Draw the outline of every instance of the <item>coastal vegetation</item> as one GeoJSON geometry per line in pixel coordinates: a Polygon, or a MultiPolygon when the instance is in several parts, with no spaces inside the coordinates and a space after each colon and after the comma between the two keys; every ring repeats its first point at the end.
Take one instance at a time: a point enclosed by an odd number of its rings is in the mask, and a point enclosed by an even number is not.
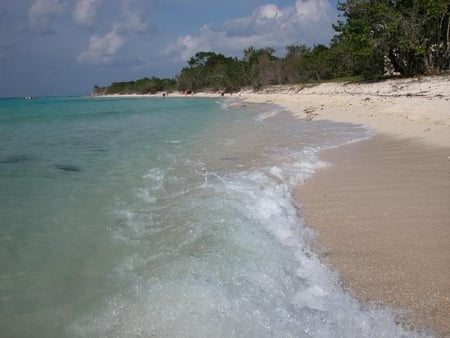
{"type": "Polygon", "coordinates": [[[162,79],[155,77],[150,78],[146,77],[145,78],[139,79],[135,81],[119,82],[114,82],[110,85],[106,87],[101,87],[97,85],[94,86],[94,95],[106,95],[119,93],[120,94],[128,94],[132,93],[139,94],[154,94],[161,91],[171,91],[176,89],[176,79],[162,79]]]}
{"type": "Polygon", "coordinates": [[[230,57],[211,51],[200,51],[190,58],[175,79],[144,78],[136,81],[124,82],[116,82],[106,87],[94,86],[94,94],[123,94],[136,93],[143,94],[176,90],[184,91],[215,90],[234,91],[244,87],[258,88],[268,85],[303,83],[315,82],[345,77],[354,77],[366,79],[377,79],[387,75],[407,76],[442,73],[450,70],[450,3],[446,0],[348,0],[338,3],[338,9],[341,13],[339,21],[333,25],[336,33],[328,46],[320,44],[310,47],[303,44],[286,46],[284,56],[277,56],[274,48],[269,47],[258,49],[251,47],[244,50],[242,58],[230,57]]]}

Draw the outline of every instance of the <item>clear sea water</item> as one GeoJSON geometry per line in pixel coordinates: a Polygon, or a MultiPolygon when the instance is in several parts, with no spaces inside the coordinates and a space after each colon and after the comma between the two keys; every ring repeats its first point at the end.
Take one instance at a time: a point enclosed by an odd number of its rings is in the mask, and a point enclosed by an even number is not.
{"type": "Polygon", "coordinates": [[[313,232],[304,226],[300,209],[292,197],[292,189],[325,164],[318,159],[318,150],[368,136],[368,128],[348,124],[295,120],[275,106],[248,105],[234,99],[172,98],[72,98],[0,99],[0,337],[409,337],[418,335],[396,325],[393,311],[363,305],[343,291],[336,275],[322,264],[310,247],[313,232]]]}

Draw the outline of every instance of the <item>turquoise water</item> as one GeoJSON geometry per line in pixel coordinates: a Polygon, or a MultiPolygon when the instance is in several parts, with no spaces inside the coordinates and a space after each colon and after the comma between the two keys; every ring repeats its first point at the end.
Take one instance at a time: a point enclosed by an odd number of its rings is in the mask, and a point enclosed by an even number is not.
{"type": "Polygon", "coordinates": [[[317,168],[326,165],[317,158],[318,150],[368,136],[369,132],[364,126],[295,120],[274,106],[245,105],[238,100],[221,100],[194,98],[76,98],[0,99],[0,336],[9,337],[311,337],[410,337],[418,334],[405,331],[395,324],[394,314],[386,309],[376,309],[360,304],[341,289],[336,276],[320,262],[309,246],[313,233],[305,227],[299,210],[291,195],[293,187],[314,173],[317,168]]]}

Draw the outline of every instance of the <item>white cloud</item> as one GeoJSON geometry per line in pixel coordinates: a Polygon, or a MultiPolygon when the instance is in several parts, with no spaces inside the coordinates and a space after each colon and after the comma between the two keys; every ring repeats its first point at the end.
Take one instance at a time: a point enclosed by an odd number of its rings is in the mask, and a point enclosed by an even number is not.
{"type": "Polygon", "coordinates": [[[291,44],[309,44],[329,42],[333,32],[331,24],[335,18],[335,12],[329,0],[297,0],[294,5],[281,8],[274,4],[267,4],[256,8],[250,16],[230,20],[220,25],[204,25],[197,35],[188,35],[179,37],[166,47],[165,53],[180,61],[185,61],[200,50],[212,50],[225,53],[237,53],[251,46],[258,48],[268,47],[283,48],[291,44]]]}
{"type": "Polygon", "coordinates": [[[66,7],[66,2],[63,0],[35,0],[31,6],[28,12],[28,17],[31,27],[36,30],[44,32],[50,30],[50,24],[53,18],[61,14],[65,11],[66,7]]]}
{"type": "Polygon", "coordinates": [[[78,57],[78,61],[84,63],[91,63],[95,64],[102,63],[106,63],[110,62],[119,49],[124,45],[125,41],[124,37],[120,34],[121,26],[119,25],[115,25],[111,32],[103,36],[95,35],[91,36],[89,45],[87,49],[81,53],[78,57]]]}
{"type": "Polygon", "coordinates": [[[270,20],[282,17],[282,13],[276,5],[272,4],[268,4],[261,7],[255,11],[257,17],[258,17],[263,20],[265,19],[270,20]]]}
{"type": "Polygon", "coordinates": [[[206,25],[201,28],[200,37],[194,37],[190,35],[179,37],[175,43],[169,45],[166,49],[166,54],[171,54],[175,56],[182,61],[186,61],[189,57],[194,55],[197,51],[202,50],[208,50],[213,49],[211,42],[212,42],[212,32],[209,27],[206,25]]]}
{"type": "Polygon", "coordinates": [[[142,19],[140,11],[136,10],[132,8],[132,0],[124,0],[123,7],[123,13],[125,16],[125,26],[129,31],[134,32],[144,32],[148,29],[148,24],[142,19]]]}
{"type": "MultiPolygon", "coordinates": [[[[116,54],[125,43],[131,39],[135,33],[141,33],[147,31],[149,25],[142,19],[141,12],[135,9],[136,4],[136,0],[122,0],[121,5],[117,8],[121,10],[121,20],[115,23],[111,31],[102,36],[96,34],[91,36],[89,41],[89,45],[85,51],[81,52],[77,58],[79,62],[95,64],[111,62],[116,54]]],[[[102,0],[79,0],[73,17],[81,23],[92,23],[101,4],[102,0]]]]}
{"type": "Polygon", "coordinates": [[[73,17],[75,21],[79,24],[85,25],[89,25],[93,24],[97,16],[97,12],[100,7],[102,3],[102,0],[79,0],[76,4],[73,13],[73,17]]]}
{"type": "Polygon", "coordinates": [[[317,22],[323,19],[327,19],[329,14],[330,6],[329,2],[326,0],[297,0],[295,7],[298,15],[300,19],[306,21],[317,22]]]}

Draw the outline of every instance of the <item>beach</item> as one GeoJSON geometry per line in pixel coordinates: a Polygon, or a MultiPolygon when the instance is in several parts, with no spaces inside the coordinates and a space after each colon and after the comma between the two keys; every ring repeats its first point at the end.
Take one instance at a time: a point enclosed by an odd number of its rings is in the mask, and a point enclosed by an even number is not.
{"type": "Polygon", "coordinates": [[[424,113],[414,107],[447,105],[446,79],[409,80],[402,91],[393,92],[391,82],[372,84],[326,84],[315,86],[272,87],[253,93],[176,95],[165,96],[61,97],[0,100],[0,208],[2,231],[0,250],[2,305],[0,312],[0,337],[192,336],[239,337],[427,337],[434,333],[447,336],[448,300],[448,145],[440,136],[449,134],[445,112],[424,113]],[[398,123],[420,131],[416,138],[377,129],[362,119],[386,120],[391,128],[389,117],[389,106],[403,112],[398,123]],[[357,123],[337,123],[339,112],[356,115],[361,121],[357,123]],[[421,86],[432,83],[434,89],[427,94],[421,86]],[[406,108],[396,103],[410,103],[406,108]]]}
{"type": "Polygon", "coordinates": [[[272,87],[257,93],[241,93],[242,98],[250,102],[265,102],[280,105],[298,117],[310,120],[328,120],[368,125],[375,133],[372,138],[321,152],[320,157],[332,165],[322,169],[296,189],[295,196],[307,226],[317,231],[316,248],[325,262],[338,272],[344,286],[361,301],[379,304],[405,311],[401,322],[406,326],[429,329],[438,336],[450,336],[450,199],[450,78],[446,76],[391,80],[375,83],[346,84],[328,83],[310,87],[272,87]]]}

